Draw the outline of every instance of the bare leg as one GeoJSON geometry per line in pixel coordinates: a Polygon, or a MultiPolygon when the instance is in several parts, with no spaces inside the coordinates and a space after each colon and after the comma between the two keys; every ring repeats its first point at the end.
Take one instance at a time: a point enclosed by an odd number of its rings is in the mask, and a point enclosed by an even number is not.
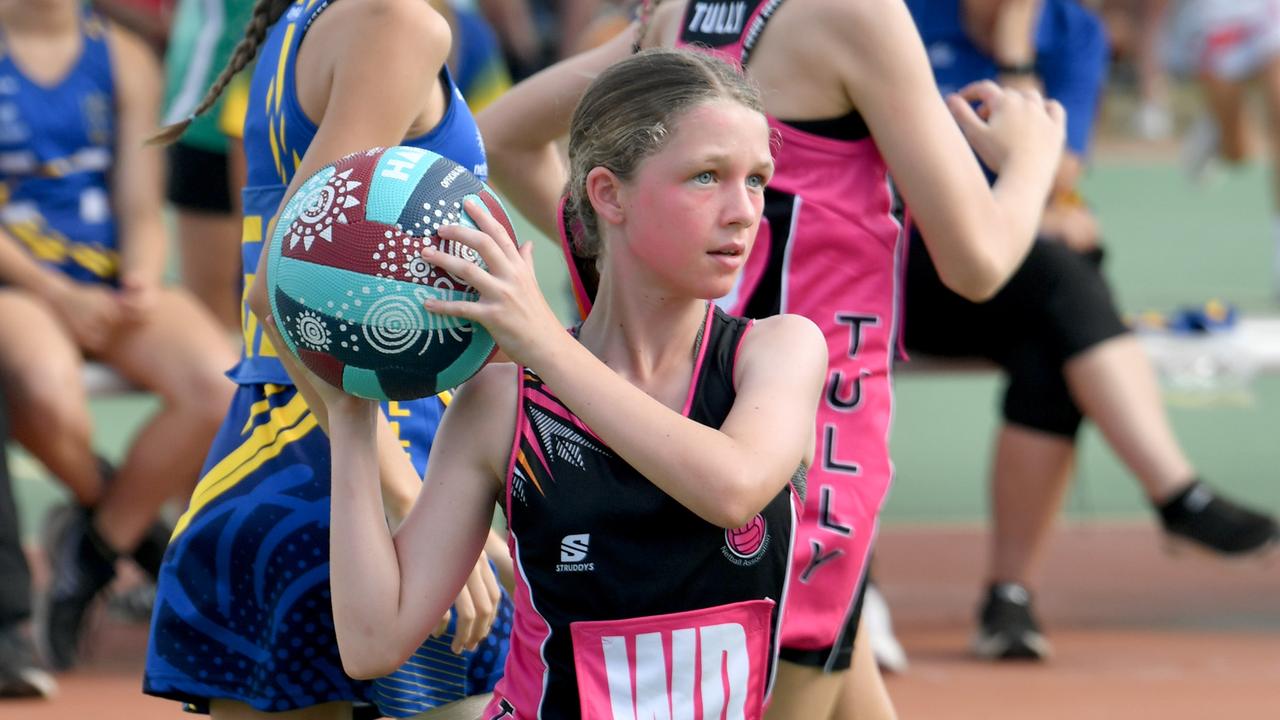
{"type": "Polygon", "coordinates": [[[10,288],[0,289],[0,368],[6,388],[14,437],[66,485],[80,505],[89,506],[97,503],[102,491],[102,481],[91,445],[91,424],[86,393],[82,383],[82,361],[80,351],[51,310],[30,294],[10,288]]]}
{"type": "Polygon", "coordinates": [[[1241,83],[1221,79],[1205,74],[1199,78],[1207,106],[1219,133],[1219,154],[1222,159],[1233,164],[1241,163],[1248,158],[1248,135],[1244,103],[1245,86],[1241,83]]]}
{"type": "Polygon", "coordinates": [[[771,698],[771,703],[766,713],[766,720],[812,720],[832,717],[844,685],[848,682],[849,671],[826,673],[820,668],[783,661],[779,661],[776,680],[771,698]]]}
{"type": "Polygon", "coordinates": [[[1135,59],[1138,73],[1140,104],[1135,120],[1136,128],[1140,136],[1148,140],[1157,140],[1167,138],[1172,133],[1172,120],[1168,105],[1168,81],[1160,48],[1169,0],[1139,0],[1140,4],[1136,19],[1135,59]]]}
{"type": "Polygon", "coordinates": [[[1169,0],[1140,0],[1141,4],[1138,17],[1137,42],[1136,50],[1141,100],[1164,106],[1168,100],[1168,80],[1159,51],[1165,19],[1168,10],[1169,0]]]}
{"type": "Polygon", "coordinates": [[[991,493],[993,528],[989,573],[991,582],[1013,582],[1026,585],[1060,507],[1074,467],[1075,453],[1074,443],[1066,437],[1006,423],[998,433],[993,463],[991,493]]]}
{"type": "Polygon", "coordinates": [[[241,223],[238,215],[181,210],[176,213],[177,231],[181,244],[181,270],[182,282],[213,314],[218,324],[231,334],[238,332],[240,313],[240,292],[241,276],[240,239],[241,223]]]}
{"type": "Polygon", "coordinates": [[[235,387],[223,374],[236,360],[225,337],[189,293],[166,289],[147,322],[123,332],[102,356],[130,380],[160,395],[164,404],[140,430],[94,516],[94,527],[105,542],[117,551],[131,551],[155,519],[163,502],[177,494],[189,492],[195,483],[204,457],[227,409],[235,387]]]}
{"type": "Polygon", "coordinates": [[[870,644],[860,630],[855,643],[851,671],[845,674],[846,681],[842,686],[836,707],[830,717],[834,720],[896,720],[897,716],[872,651],[870,644]]]}
{"type": "MultiPolygon", "coordinates": [[[[240,191],[247,183],[247,162],[244,151],[242,139],[228,138],[227,149],[228,147],[229,188],[231,200],[231,214],[238,219],[243,216],[242,200],[240,191]]],[[[239,235],[237,235],[237,248],[239,245],[239,235]]]]}
{"type": "Polygon", "coordinates": [[[1137,478],[1152,501],[1158,504],[1179,490],[1195,476],[1195,471],[1175,437],[1162,401],[1154,370],[1140,342],[1131,335],[1122,335],[1099,344],[1068,360],[1064,367],[1065,376],[1074,398],[1086,416],[1096,423],[1112,449],[1137,478]]]}

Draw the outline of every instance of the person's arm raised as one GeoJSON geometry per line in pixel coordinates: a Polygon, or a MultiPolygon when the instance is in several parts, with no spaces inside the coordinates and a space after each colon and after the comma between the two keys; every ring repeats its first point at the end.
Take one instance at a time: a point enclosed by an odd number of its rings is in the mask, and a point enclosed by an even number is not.
{"type": "Polygon", "coordinates": [[[917,30],[901,0],[869,0],[861,3],[815,0],[815,36],[804,41],[827,44],[844,81],[851,102],[862,114],[921,233],[942,280],[950,289],[971,300],[981,301],[995,294],[1021,263],[1032,243],[1062,151],[1065,119],[1061,106],[1030,92],[1002,89],[990,82],[976,84],[942,102],[917,30]],[[989,187],[973,153],[1000,175],[994,186],[989,187]]]}
{"type": "Polygon", "coordinates": [[[482,111],[477,118],[486,146],[490,180],[517,209],[548,238],[559,238],[555,212],[569,174],[555,141],[568,133],[573,112],[589,84],[607,67],[630,54],[636,28],[635,24],[604,45],[557,63],[513,87],[482,111]]]}
{"type": "Polygon", "coordinates": [[[383,517],[379,489],[376,434],[377,406],[325,387],[318,392],[328,395],[333,474],[330,555],[336,635],[345,671],[354,678],[375,678],[394,671],[435,627],[475,570],[476,559],[485,543],[515,427],[515,366],[490,364],[460,390],[441,423],[421,495],[393,538],[383,517]]]}

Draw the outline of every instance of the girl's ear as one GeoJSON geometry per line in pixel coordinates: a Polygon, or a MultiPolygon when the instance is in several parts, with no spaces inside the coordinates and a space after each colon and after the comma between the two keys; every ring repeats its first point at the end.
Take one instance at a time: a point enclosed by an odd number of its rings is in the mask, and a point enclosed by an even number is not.
{"type": "Polygon", "coordinates": [[[601,166],[597,166],[588,173],[585,185],[588,199],[596,213],[598,219],[604,223],[615,225],[621,224],[625,219],[625,213],[622,202],[622,180],[610,170],[601,166]]]}

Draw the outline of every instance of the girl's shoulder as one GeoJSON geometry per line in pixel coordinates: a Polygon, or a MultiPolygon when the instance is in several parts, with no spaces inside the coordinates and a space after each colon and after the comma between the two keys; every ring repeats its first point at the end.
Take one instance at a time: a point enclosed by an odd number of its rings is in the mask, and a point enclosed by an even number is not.
{"type": "Polygon", "coordinates": [[[341,39],[352,41],[356,46],[379,45],[389,42],[396,43],[411,42],[410,48],[442,42],[450,42],[451,33],[447,20],[426,0],[345,0],[330,4],[316,19],[308,34],[321,33],[330,41],[341,39]]]}
{"type": "Polygon", "coordinates": [[[151,48],[142,37],[131,30],[115,22],[91,15],[86,24],[89,33],[101,33],[117,65],[128,65],[140,61],[150,66],[159,66],[159,61],[151,48]]]}
{"type": "Polygon", "coordinates": [[[160,91],[162,79],[161,65],[153,50],[142,37],[128,29],[111,21],[100,20],[110,58],[110,67],[114,85],[122,90],[121,95],[126,103],[132,98],[140,95],[148,100],[160,91]]]}
{"type": "Polygon", "coordinates": [[[468,394],[476,397],[475,401],[488,403],[499,402],[513,398],[517,391],[519,385],[517,372],[523,371],[521,367],[511,362],[490,362],[462,386],[468,394]]]}
{"type": "Polygon", "coordinates": [[[493,471],[496,477],[505,475],[516,430],[519,396],[521,385],[519,374],[523,369],[511,362],[490,363],[460,387],[447,411],[455,416],[449,420],[463,423],[462,433],[482,441],[479,447],[486,463],[493,471]]]}
{"type": "Polygon", "coordinates": [[[819,360],[825,363],[826,353],[826,343],[821,330],[808,318],[793,314],[781,314],[756,320],[742,340],[736,365],[739,373],[750,370],[754,366],[776,369],[779,362],[786,362],[789,366],[800,367],[819,360]]]}
{"type": "Polygon", "coordinates": [[[744,340],[744,345],[749,342],[755,344],[786,342],[792,342],[801,346],[811,346],[815,344],[826,347],[821,331],[813,321],[801,315],[785,313],[755,320],[751,331],[744,340]]]}

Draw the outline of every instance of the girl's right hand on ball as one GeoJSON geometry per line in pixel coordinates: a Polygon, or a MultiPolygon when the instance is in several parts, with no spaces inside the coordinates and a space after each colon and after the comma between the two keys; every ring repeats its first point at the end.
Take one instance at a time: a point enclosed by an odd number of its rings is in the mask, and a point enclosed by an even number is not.
{"type": "Polygon", "coordinates": [[[442,227],[438,232],[442,239],[459,243],[477,251],[485,267],[427,245],[421,254],[425,260],[471,285],[481,295],[477,301],[428,299],[423,303],[428,311],[448,316],[463,317],[482,324],[491,334],[503,352],[514,361],[529,366],[538,367],[538,353],[547,347],[547,343],[568,337],[561,323],[547,304],[541,292],[534,272],[532,242],[519,247],[499,223],[477,203],[469,200],[463,207],[478,229],[455,225],[442,227]]]}

